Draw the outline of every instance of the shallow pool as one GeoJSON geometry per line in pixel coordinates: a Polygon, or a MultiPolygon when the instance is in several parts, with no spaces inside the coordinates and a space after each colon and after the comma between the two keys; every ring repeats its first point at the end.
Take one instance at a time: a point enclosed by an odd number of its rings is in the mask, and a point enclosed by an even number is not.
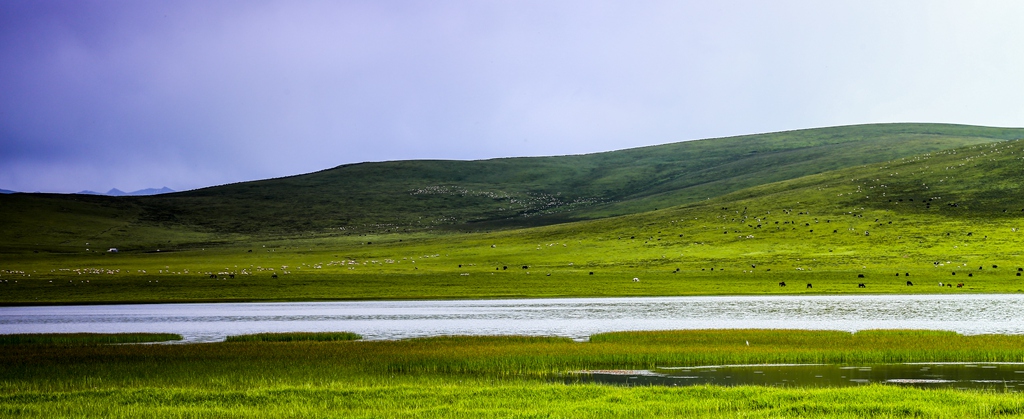
{"type": "Polygon", "coordinates": [[[1024,363],[905,363],[899,364],[836,365],[808,364],[731,365],[727,366],[681,367],[666,367],[653,370],[605,370],[576,372],[566,377],[573,382],[592,382],[623,385],[687,386],[708,384],[728,386],[750,385],[784,387],[841,387],[867,385],[873,383],[924,388],[986,389],[1002,391],[1018,392],[1024,389],[1024,363]]]}

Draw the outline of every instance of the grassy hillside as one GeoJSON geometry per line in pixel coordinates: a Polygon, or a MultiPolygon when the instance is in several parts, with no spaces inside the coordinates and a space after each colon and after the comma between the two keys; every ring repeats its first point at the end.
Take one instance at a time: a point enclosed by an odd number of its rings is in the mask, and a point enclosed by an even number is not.
{"type": "Polygon", "coordinates": [[[752,186],[835,169],[962,146],[1024,137],[1024,130],[926,124],[891,124],[829,128],[686,142],[590,155],[472,161],[407,161],[348,165],[307,175],[217,187],[140,201],[148,213],[171,212],[179,219],[218,231],[280,231],[342,229],[364,232],[394,232],[446,227],[462,230],[539,225],[633,213],[693,202],[752,186]]]}
{"type": "Polygon", "coordinates": [[[243,235],[264,238],[285,235],[349,235],[440,230],[481,231],[552,224],[641,212],[705,200],[745,188],[851,166],[965,146],[1024,137],[1024,130],[933,124],[886,124],[827,128],[695,141],[588,155],[533,158],[515,158],[478,161],[410,161],[354,164],[305,175],[220,186],[182,193],[145,197],[113,197],[70,195],[19,194],[0,196],[0,231],[7,239],[1,246],[75,250],[92,241],[118,242],[122,248],[199,247],[236,240],[243,235]]]}
{"type": "MultiPolygon", "coordinates": [[[[64,253],[9,253],[0,267],[0,278],[20,281],[0,295],[3,303],[69,302],[383,299],[728,294],[818,293],[931,293],[1024,292],[1024,277],[1016,276],[1024,265],[1024,197],[1017,192],[1024,177],[1024,141],[1018,140],[969,146],[832,171],[749,188],[694,203],[651,212],[549,226],[484,233],[423,232],[265,238],[239,236],[209,247],[181,246],[168,251],[130,250],[115,254],[78,249],[64,253]]],[[[98,248],[118,247],[118,241],[102,239],[98,248]]]]}

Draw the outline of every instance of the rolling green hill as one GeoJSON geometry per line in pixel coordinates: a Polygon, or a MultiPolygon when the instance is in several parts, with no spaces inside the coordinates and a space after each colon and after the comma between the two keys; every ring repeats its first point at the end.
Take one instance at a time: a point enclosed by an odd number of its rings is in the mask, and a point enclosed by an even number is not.
{"type": "MultiPolygon", "coordinates": [[[[729,294],[892,292],[1023,292],[1024,239],[1024,196],[1018,193],[1024,178],[1024,140],[996,141],[948,137],[966,145],[837,169],[739,189],[719,187],[716,195],[659,210],[533,227],[474,232],[445,229],[381,228],[356,234],[351,231],[279,235],[217,232],[226,222],[192,222],[169,209],[165,218],[156,217],[143,199],[17,195],[19,205],[4,206],[4,243],[0,244],[0,276],[24,281],[0,294],[0,303],[64,302],[384,299],[729,294]],[[964,288],[937,287],[939,283],[965,283],[964,288]],[[111,246],[122,250],[115,254],[104,251],[111,246]],[[778,282],[800,285],[782,289],[778,282]]],[[[593,218],[630,200],[578,209],[593,218]]],[[[302,176],[271,181],[276,186],[313,181],[302,176]]],[[[235,206],[224,205],[223,210],[246,212],[240,192],[235,206]]],[[[335,171],[307,175],[314,179],[329,179],[335,171]]],[[[247,203],[258,214],[270,213],[254,201],[247,203]]],[[[252,215],[235,219],[225,212],[223,218],[239,224],[252,215]]],[[[667,193],[650,192],[646,197],[664,197],[686,188],[667,193]]],[[[167,198],[189,200],[197,196],[182,194],[167,198]]],[[[254,182],[225,188],[253,188],[254,182]]],[[[736,185],[738,176],[721,184],[736,185]]],[[[388,165],[363,165],[365,170],[388,165]]],[[[195,192],[211,194],[216,188],[195,192]]]]}
{"type": "Polygon", "coordinates": [[[369,234],[439,230],[456,231],[483,231],[544,225],[636,213],[709,199],[750,187],[853,166],[959,147],[1024,137],[1024,130],[936,124],[882,124],[815,129],[685,142],[587,155],[471,161],[408,161],[353,164],[304,175],[219,186],[173,194],[144,197],[113,197],[70,195],[18,194],[0,196],[0,230],[9,240],[4,246],[32,245],[53,248],[106,239],[131,247],[157,247],[162,243],[181,245],[226,242],[245,236],[369,234]]]}
{"type": "Polygon", "coordinates": [[[170,210],[184,221],[219,231],[287,231],[341,228],[364,232],[412,231],[440,227],[467,230],[540,225],[640,212],[693,202],[757,185],[845,167],[962,146],[1024,137],[1024,130],[924,124],[895,124],[829,128],[686,142],[588,155],[472,161],[405,161],[348,165],[307,175],[222,186],[141,201],[149,214],[170,210]]]}

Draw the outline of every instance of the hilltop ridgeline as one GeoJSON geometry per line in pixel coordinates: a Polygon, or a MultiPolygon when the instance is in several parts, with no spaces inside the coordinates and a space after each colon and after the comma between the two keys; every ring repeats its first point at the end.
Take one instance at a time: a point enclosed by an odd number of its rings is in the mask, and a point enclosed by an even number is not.
{"type": "Polygon", "coordinates": [[[850,167],[1024,137],[1024,129],[993,128],[938,124],[880,124],[813,129],[683,142],[618,151],[583,155],[467,161],[405,161],[353,164],[304,175],[218,186],[192,191],[145,197],[118,197],[24,194],[3,196],[8,229],[27,228],[32,221],[20,218],[55,216],[78,220],[75,224],[103,220],[96,228],[122,232],[142,228],[174,229],[218,234],[381,233],[440,229],[466,231],[527,227],[637,213],[702,201],[754,187],[850,167]]]}
{"type": "Polygon", "coordinates": [[[853,166],[963,146],[1024,137],[1024,130],[1014,130],[926,124],[892,124],[828,128],[685,142],[589,155],[468,161],[404,161],[347,165],[306,175],[222,186],[140,201],[149,216],[174,212],[175,218],[218,230],[232,231],[340,229],[369,232],[406,231],[441,227],[463,229],[531,226],[641,212],[707,199],[752,186],[853,166]]]}

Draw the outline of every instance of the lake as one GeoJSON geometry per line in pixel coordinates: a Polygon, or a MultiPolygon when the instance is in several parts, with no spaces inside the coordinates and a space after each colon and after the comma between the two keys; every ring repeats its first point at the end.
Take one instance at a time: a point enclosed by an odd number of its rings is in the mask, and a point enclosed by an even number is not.
{"type": "Polygon", "coordinates": [[[405,301],[172,304],[23,307],[0,307],[0,334],[27,333],[80,333],[160,332],[181,334],[187,342],[215,342],[232,335],[268,332],[316,331],[351,331],[371,340],[394,339],[444,335],[512,335],[561,336],[583,341],[595,333],[632,330],[707,329],[751,328],[859,331],[869,329],[923,329],[955,331],[964,334],[1024,334],[1024,295],[982,295],[867,295],[845,296],[738,296],[544,299],[504,300],[405,301]]]}

